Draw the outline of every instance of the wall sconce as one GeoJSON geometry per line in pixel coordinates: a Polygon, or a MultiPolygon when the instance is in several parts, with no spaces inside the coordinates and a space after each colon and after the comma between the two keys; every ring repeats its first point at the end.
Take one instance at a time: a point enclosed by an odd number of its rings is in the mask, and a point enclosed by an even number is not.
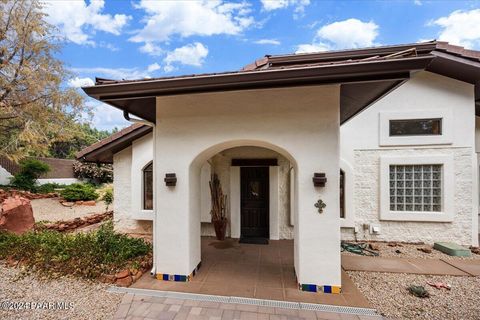
{"type": "Polygon", "coordinates": [[[167,187],[168,186],[176,186],[177,181],[176,174],[174,173],[166,173],[164,181],[165,181],[167,187]]]}
{"type": "Polygon", "coordinates": [[[315,187],[325,187],[325,183],[327,182],[327,177],[326,179],[325,173],[314,173],[314,175],[312,179],[315,187]]]}

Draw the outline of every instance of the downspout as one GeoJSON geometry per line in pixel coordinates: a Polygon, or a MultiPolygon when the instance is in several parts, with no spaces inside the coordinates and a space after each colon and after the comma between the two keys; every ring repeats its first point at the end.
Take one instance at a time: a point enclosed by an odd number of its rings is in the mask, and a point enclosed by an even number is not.
{"type": "Polygon", "coordinates": [[[154,194],[153,201],[153,222],[152,231],[153,253],[153,264],[150,273],[154,278],[156,275],[156,227],[157,213],[156,215],[157,201],[157,191],[156,193],[157,184],[156,163],[155,158],[156,152],[156,125],[153,123],[143,119],[131,118],[128,111],[124,111],[123,115],[126,120],[133,123],[140,123],[149,126],[153,128],[153,157],[152,161],[153,165],[153,196],[154,194]]]}

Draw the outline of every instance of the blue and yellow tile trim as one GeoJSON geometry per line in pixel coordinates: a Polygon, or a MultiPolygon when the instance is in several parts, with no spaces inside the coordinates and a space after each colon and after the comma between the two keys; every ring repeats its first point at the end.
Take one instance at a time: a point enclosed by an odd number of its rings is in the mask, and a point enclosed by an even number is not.
{"type": "Polygon", "coordinates": [[[201,261],[197,266],[192,272],[191,274],[187,275],[167,274],[156,273],[156,279],[166,281],[186,282],[191,281],[192,279],[196,274],[199,270],[201,266],[201,261]]]}
{"type": "Polygon", "coordinates": [[[323,293],[332,294],[339,294],[343,291],[341,291],[341,286],[324,285],[306,284],[301,284],[298,282],[298,278],[296,276],[296,271],[295,273],[295,277],[297,281],[299,289],[299,290],[309,292],[323,293]]]}
{"type": "Polygon", "coordinates": [[[341,292],[341,286],[337,286],[323,285],[323,286],[312,284],[299,284],[299,289],[303,291],[312,292],[324,293],[335,294],[340,294],[341,292]]]}

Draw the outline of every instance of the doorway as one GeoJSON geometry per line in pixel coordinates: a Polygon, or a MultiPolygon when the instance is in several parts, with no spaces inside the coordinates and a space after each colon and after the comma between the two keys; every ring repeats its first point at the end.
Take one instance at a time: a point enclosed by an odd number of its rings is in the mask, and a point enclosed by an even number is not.
{"type": "Polygon", "coordinates": [[[241,167],[241,227],[241,234],[240,241],[244,243],[255,243],[264,244],[268,243],[269,235],[269,167],[241,167]]]}

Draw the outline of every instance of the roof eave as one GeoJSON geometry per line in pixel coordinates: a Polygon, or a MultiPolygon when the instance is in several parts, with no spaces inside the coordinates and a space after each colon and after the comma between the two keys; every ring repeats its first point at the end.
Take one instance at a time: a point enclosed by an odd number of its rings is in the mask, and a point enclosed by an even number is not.
{"type": "Polygon", "coordinates": [[[250,88],[283,85],[291,83],[307,82],[328,83],[342,83],[356,81],[364,81],[373,80],[377,77],[381,79],[389,74],[425,69],[435,56],[432,55],[421,56],[398,59],[370,61],[342,64],[336,64],[286,69],[265,70],[250,72],[241,72],[213,75],[205,75],[186,77],[123,82],[86,87],[82,88],[88,95],[102,101],[110,101],[114,99],[123,99],[137,97],[145,97],[196,91],[219,91],[237,89],[246,89],[250,88]]]}

